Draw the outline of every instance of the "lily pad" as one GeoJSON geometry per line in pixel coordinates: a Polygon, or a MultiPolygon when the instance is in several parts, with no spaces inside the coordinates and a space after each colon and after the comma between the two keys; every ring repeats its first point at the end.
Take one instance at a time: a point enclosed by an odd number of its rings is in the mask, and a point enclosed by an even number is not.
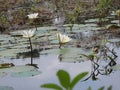
{"type": "Polygon", "coordinates": [[[113,66],[110,68],[116,71],[120,71],[120,64],[117,65],[113,66]]]}
{"type": "Polygon", "coordinates": [[[14,77],[29,77],[38,75],[42,72],[38,71],[27,71],[25,72],[20,72],[12,73],[11,76],[14,77]]]}
{"type": "Polygon", "coordinates": [[[115,20],[111,21],[111,23],[118,24],[119,22],[119,20],[115,20]]]}
{"type": "Polygon", "coordinates": [[[91,53],[92,52],[88,51],[87,52],[82,49],[76,48],[64,48],[60,49],[51,49],[43,51],[40,53],[47,54],[45,53],[50,54],[56,54],[60,56],[58,57],[60,61],[67,62],[74,62],[78,61],[78,62],[86,60],[86,58],[81,56],[81,54],[87,54],[87,55],[91,53]]]}
{"type": "Polygon", "coordinates": [[[29,51],[28,49],[23,49],[25,48],[21,49],[17,48],[19,49],[7,49],[0,52],[0,55],[1,57],[14,58],[16,57],[17,53],[29,51]]]}
{"type": "Polygon", "coordinates": [[[90,19],[84,21],[87,23],[94,23],[99,21],[98,17],[97,19],[90,19]]]}
{"type": "Polygon", "coordinates": [[[27,66],[21,65],[19,66],[12,66],[14,67],[0,69],[0,72],[1,76],[0,74],[1,77],[4,76],[9,73],[14,77],[28,77],[37,75],[41,73],[41,72],[37,70],[38,69],[33,66],[31,66],[25,65],[27,66]]]}
{"type": "Polygon", "coordinates": [[[0,90],[14,90],[14,88],[13,87],[5,86],[0,86],[0,90]]]}
{"type": "Polygon", "coordinates": [[[116,39],[108,39],[109,42],[120,42],[120,39],[118,38],[114,38],[116,39]]]}
{"type": "MultiPolygon", "coordinates": [[[[8,74],[4,72],[0,72],[0,77],[3,77],[7,75],[8,74]]],[[[0,88],[0,90],[1,90],[1,89],[0,88]]]]}

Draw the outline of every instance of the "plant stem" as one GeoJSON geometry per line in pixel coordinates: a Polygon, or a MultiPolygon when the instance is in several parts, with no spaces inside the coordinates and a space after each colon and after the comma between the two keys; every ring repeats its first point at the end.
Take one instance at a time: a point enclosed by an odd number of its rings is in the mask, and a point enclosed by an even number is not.
{"type": "Polygon", "coordinates": [[[120,16],[118,17],[119,23],[120,26],[120,16]]]}
{"type": "Polygon", "coordinates": [[[33,63],[33,58],[32,51],[33,51],[32,47],[31,38],[29,38],[29,42],[31,51],[31,66],[33,63]]]}
{"type": "Polygon", "coordinates": [[[36,22],[35,20],[35,26],[37,32],[37,27],[36,22]]]}

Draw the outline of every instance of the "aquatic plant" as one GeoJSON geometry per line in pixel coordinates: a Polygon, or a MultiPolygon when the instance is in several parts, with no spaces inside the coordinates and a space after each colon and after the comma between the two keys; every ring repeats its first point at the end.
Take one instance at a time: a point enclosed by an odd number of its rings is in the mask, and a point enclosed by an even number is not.
{"type": "Polygon", "coordinates": [[[59,83],[60,83],[60,85],[54,84],[54,83],[47,83],[47,84],[43,84],[43,85],[41,85],[42,88],[54,89],[54,90],[73,90],[74,87],[75,87],[75,85],[88,74],[88,72],[83,72],[83,73],[81,73],[74,77],[72,81],[68,72],[66,72],[65,70],[59,70],[56,75],[57,75],[58,79],[59,79],[59,83]],[[62,85],[60,86],[60,85],[62,85]]]}
{"type": "Polygon", "coordinates": [[[33,58],[32,54],[33,56],[32,51],[33,51],[31,39],[34,35],[35,31],[36,30],[25,30],[27,31],[22,31],[22,33],[23,37],[29,39],[29,41],[31,52],[31,66],[33,63],[33,58]]]}
{"type": "MultiPolygon", "coordinates": [[[[105,88],[104,86],[103,86],[99,88],[98,89],[98,90],[112,90],[112,86],[111,85],[106,89],[105,88]]],[[[91,90],[93,89],[89,86],[87,90],[91,90]]]]}
{"type": "Polygon", "coordinates": [[[120,23],[120,10],[117,10],[116,13],[117,17],[118,15],[119,25],[120,23]]]}
{"type": "Polygon", "coordinates": [[[109,10],[110,10],[112,4],[112,0],[99,0],[99,4],[97,4],[97,8],[96,6],[98,12],[99,12],[98,16],[99,14],[99,21],[98,23],[101,27],[104,23],[103,24],[104,20],[104,16],[105,17],[109,14],[109,10]]]}
{"type": "Polygon", "coordinates": [[[39,13],[32,13],[34,14],[30,14],[28,15],[29,19],[33,19],[37,18],[38,14],[39,13]]]}
{"type": "Polygon", "coordinates": [[[98,79],[97,76],[100,75],[107,75],[112,74],[110,73],[114,70],[111,68],[117,64],[116,62],[116,58],[119,56],[117,56],[115,50],[114,52],[114,48],[112,49],[108,49],[110,48],[106,46],[107,42],[110,42],[106,39],[103,39],[102,42],[102,46],[97,46],[93,48],[92,53],[88,55],[84,54],[80,54],[83,56],[88,58],[87,59],[91,61],[92,67],[91,71],[92,69],[90,76],[84,80],[89,80],[87,79],[92,78],[92,80],[97,80],[98,79]],[[106,64],[102,66],[100,63],[101,63],[101,60],[105,61],[106,64]]]}
{"type": "MultiPolygon", "coordinates": [[[[28,17],[28,18],[33,20],[37,18],[38,14],[39,13],[35,13],[27,15],[28,17]]],[[[37,31],[37,26],[35,21],[35,27],[37,31]]]]}
{"type": "Polygon", "coordinates": [[[60,32],[58,33],[57,34],[57,38],[59,42],[59,46],[60,44],[59,48],[61,48],[61,44],[62,45],[70,41],[71,40],[67,35],[61,34],[60,32]]]}

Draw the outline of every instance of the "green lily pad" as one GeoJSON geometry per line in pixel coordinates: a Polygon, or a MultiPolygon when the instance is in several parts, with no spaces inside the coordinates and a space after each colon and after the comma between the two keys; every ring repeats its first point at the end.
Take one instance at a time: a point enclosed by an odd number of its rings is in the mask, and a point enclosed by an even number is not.
{"type": "Polygon", "coordinates": [[[42,72],[38,71],[27,71],[25,72],[20,72],[12,73],[11,76],[14,77],[29,77],[38,75],[42,72]]]}
{"type": "Polygon", "coordinates": [[[97,19],[90,19],[84,21],[87,23],[91,23],[98,22],[99,21],[98,17],[97,19]]]}
{"type": "Polygon", "coordinates": [[[110,22],[113,23],[118,24],[119,22],[119,20],[114,20],[110,22]]]}
{"type": "Polygon", "coordinates": [[[120,39],[118,38],[114,38],[116,39],[108,39],[109,42],[120,42],[120,39]]]}
{"type": "MultiPolygon", "coordinates": [[[[4,72],[0,72],[0,77],[3,77],[7,75],[8,74],[4,72]]],[[[1,90],[1,89],[0,88],[0,90],[1,90]]]]}
{"type": "Polygon", "coordinates": [[[0,90],[14,90],[14,88],[13,87],[5,86],[0,86],[0,90]]]}
{"type": "Polygon", "coordinates": [[[47,26],[49,27],[38,27],[38,31],[45,30],[52,30],[56,28],[52,26],[47,26]]]}
{"type": "Polygon", "coordinates": [[[38,69],[33,66],[31,66],[25,65],[27,66],[21,65],[19,66],[12,66],[14,67],[0,69],[0,73],[1,75],[0,76],[2,77],[9,73],[14,77],[28,77],[37,75],[41,73],[41,72],[37,70],[38,69]]]}
{"type": "Polygon", "coordinates": [[[111,67],[111,69],[112,69],[116,71],[120,71],[120,64],[118,64],[116,65],[111,67]]]}
{"type": "Polygon", "coordinates": [[[0,52],[0,55],[1,57],[14,58],[16,57],[17,53],[23,52],[30,51],[29,49],[24,49],[26,48],[20,49],[22,48],[18,49],[20,48],[16,49],[7,49],[0,52]],[[9,54],[9,52],[10,52],[10,53],[9,54]]]}
{"type": "Polygon", "coordinates": [[[4,72],[8,73],[15,72],[22,72],[29,71],[36,70],[36,68],[32,66],[27,66],[22,65],[18,66],[15,66],[13,67],[0,69],[0,72],[4,72]]]}
{"type": "Polygon", "coordinates": [[[21,32],[22,34],[22,31],[20,30],[18,31],[10,32],[10,35],[13,36],[22,36],[21,32]]]}
{"type": "Polygon", "coordinates": [[[59,55],[58,59],[59,57],[60,61],[67,62],[74,62],[78,61],[78,62],[82,61],[87,60],[86,57],[82,57],[81,54],[87,54],[87,55],[91,53],[91,51],[87,51],[87,52],[82,49],[76,48],[64,48],[60,49],[51,49],[43,51],[40,53],[47,54],[45,53],[50,54],[55,54],[59,55]]]}

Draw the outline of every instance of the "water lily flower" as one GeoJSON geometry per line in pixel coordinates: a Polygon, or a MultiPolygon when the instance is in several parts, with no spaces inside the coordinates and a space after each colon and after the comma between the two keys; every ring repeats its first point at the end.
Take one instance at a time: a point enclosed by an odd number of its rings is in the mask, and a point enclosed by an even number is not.
{"type": "Polygon", "coordinates": [[[116,15],[118,16],[119,23],[120,25],[120,9],[116,11],[116,15]]]}
{"type": "Polygon", "coordinates": [[[120,17],[120,10],[117,10],[116,13],[117,16],[120,17]]]}
{"type": "Polygon", "coordinates": [[[38,14],[39,13],[35,13],[27,15],[29,18],[30,19],[32,19],[37,18],[38,14]]]}
{"type": "Polygon", "coordinates": [[[36,30],[25,30],[27,31],[22,31],[22,34],[24,38],[28,38],[29,40],[30,47],[31,51],[31,65],[33,65],[33,51],[31,39],[34,35],[35,31],[36,30]]]}
{"type": "Polygon", "coordinates": [[[71,39],[66,35],[59,33],[57,33],[57,38],[59,42],[60,46],[59,49],[61,46],[61,45],[66,43],[70,41],[71,39]]]}
{"type": "Polygon", "coordinates": [[[27,31],[22,31],[22,34],[24,38],[30,38],[34,36],[35,30],[25,30],[27,31]]]}

